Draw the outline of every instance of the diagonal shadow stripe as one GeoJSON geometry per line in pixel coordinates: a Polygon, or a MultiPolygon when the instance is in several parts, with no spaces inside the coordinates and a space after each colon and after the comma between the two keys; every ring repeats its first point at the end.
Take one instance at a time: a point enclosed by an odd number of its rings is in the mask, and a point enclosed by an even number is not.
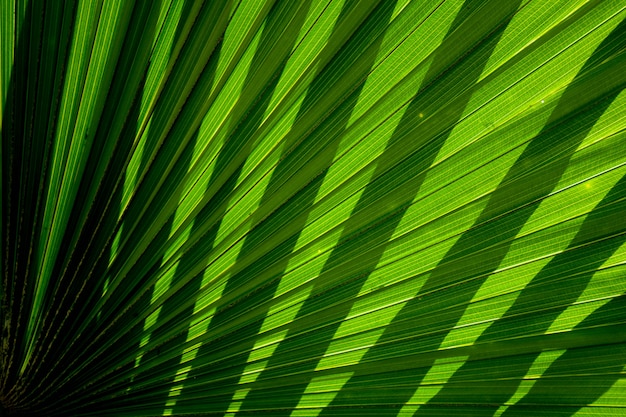
{"type": "MultiPolygon", "coordinates": [[[[584,291],[597,269],[604,264],[626,240],[626,217],[622,215],[626,209],[626,176],[620,180],[586,218],[578,232],[566,250],[553,258],[529,283],[503,317],[488,327],[478,339],[476,343],[487,342],[505,338],[544,333],[567,307],[575,302],[584,291]],[[609,239],[605,238],[616,235],[609,239]]],[[[470,356],[467,361],[449,380],[439,393],[417,411],[416,415],[429,415],[433,409],[438,409],[452,398],[461,402],[484,402],[492,404],[501,404],[507,401],[516,391],[521,381],[541,352],[530,355],[525,355],[522,359],[516,358],[514,366],[502,366],[494,367],[492,362],[476,361],[470,356]],[[488,375],[489,381],[481,381],[479,395],[473,389],[468,397],[467,381],[480,375],[488,375]]],[[[484,415],[491,415],[496,409],[486,410],[484,415]]],[[[549,386],[551,380],[547,380],[539,386],[549,386]]],[[[587,397],[592,398],[591,393],[587,391],[587,397]]],[[[601,113],[604,109],[600,106],[601,113]]]]}
{"type": "MultiPolygon", "coordinates": [[[[617,249],[622,244],[623,237],[588,246],[588,242],[593,242],[611,233],[619,233],[626,225],[623,218],[616,217],[615,205],[605,208],[619,198],[623,198],[625,180],[621,179],[617,184],[586,218],[579,231],[570,244],[568,249],[583,245],[579,250],[567,250],[553,258],[530,282],[500,320],[493,323],[482,334],[476,342],[496,340],[504,335],[513,336],[546,331],[550,325],[568,305],[574,302],[585,289],[595,270],[601,266],[617,249]],[[574,275],[578,270],[589,271],[583,274],[575,275],[567,282],[567,288],[550,285],[551,281],[562,277],[563,272],[574,275]],[[550,309],[546,312],[522,318],[524,325],[513,324],[520,319],[519,315],[534,308],[550,309]]],[[[485,401],[491,403],[504,403],[515,391],[520,382],[515,377],[523,378],[536,357],[528,355],[528,361],[518,363],[514,370],[502,367],[502,376],[496,369],[493,383],[498,389],[485,388],[485,401]],[[495,381],[499,378],[514,378],[506,381],[495,381]],[[498,392],[497,396],[489,395],[489,392],[498,392]],[[502,389],[506,385],[508,389],[502,389]]],[[[580,115],[581,129],[567,137],[562,137],[561,141],[574,143],[570,149],[574,150],[623,88],[623,86],[610,92],[585,113],[580,115]]],[[[581,70],[579,75],[616,52],[622,51],[626,45],[623,35],[626,24],[624,20],[598,47],[581,70]]],[[[450,397],[452,389],[460,395],[453,384],[458,379],[465,379],[467,374],[476,374],[483,365],[470,359],[461,367],[449,381],[449,388],[444,387],[429,403],[436,403],[450,397]]],[[[571,90],[566,90],[561,99],[562,104],[577,99],[578,89],[573,86],[571,90]]],[[[416,415],[427,415],[430,407],[424,406],[419,409],[416,415]]],[[[550,172],[541,168],[535,177],[550,172]]],[[[565,170],[567,161],[562,161],[560,172],[565,170]]]]}
{"type": "MultiPolygon", "coordinates": [[[[623,370],[626,365],[626,346],[622,343],[603,347],[596,347],[592,361],[590,361],[589,351],[585,349],[570,349],[552,363],[530,390],[519,402],[507,408],[502,415],[506,417],[518,417],[532,415],[540,411],[546,415],[556,415],[566,417],[575,415],[581,409],[593,404],[619,380],[624,378],[623,370]],[[595,368],[601,359],[601,373],[595,368]],[[560,404],[552,407],[551,404],[560,404]],[[571,364],[576,364],[574,369],[571,364]],[[596,352],[600,351],[599,357],[596,352]]],[[[626,295],[622,294],[609,302],[592,313],[578,325],[574,329],[591,327],[613,322],[617,320],[622,321],[626,314],[626,295]]],[[[622,180],[622,193],[625,184],[622,180]]]]}
{"type": "MultiPolygon", "coordinates": [[[[250,117],[233,132],[230,139],[219,154],[214,171],[214,176],[222,172],[224,167],[230,163],[235,154],[250,151],[242,148],[243,142],[238,139],[238,132],[242,129],[255,129],[262,122],[262,117],[284,68],[284,62],[263,92],[263,99],[255,104],[254,116],[250,117]]],[[[250,68],[256,68],[265,58],[263,54],[274,41],[276,34],[273,30],[278,21],[296,19],[296,28],[291,39],[286,39],[282,47],[291,50],[304,20],[309,2],[303,4],[291,3],[286,12],[278,13],[277,2],[274,6],[274,13],[270,13],[250,68]]],[[[155,412],[163,410],[168,398],[170,383],[176,375],[176,369],[182,354],[182,347],[187,337],[187,330],[143,356],[140,363],[147,362],[159,356],[162,350],[179,351],[176,355],[160,366],[164,369],[172,369],[172,374],[160,378],[160,387],[152,389],[150,403],[155,405],[155,412]]],[[[219,228],[218,224],[203,237],[202,244],[193,248],[183,256],[170,285],[174,285],[183,278],[189,267],[198,257],[198,252],[203,251],[214,242],[219,228]]],[[[236,184],[243,165],[243,163],[193,221],[191,234],[202,224],[202,219],[210,214],[215,215],[213,208],[230,195],[236,184]]],[[[157,322],[177,311],[181,302],[200,288],[201,276],[197,276],[185,284],[181,290],[168,299],[159,312],[157,322]]],[[[193,306],[175,314],[171,320],[178,324],[190,322],[193,311],[193,306]]],[[[162,324],[150,335],[150,339],[158,339],[170,329],[162,324]]],[[[254,71],[250,71],[244,85],[244,90],[253,80],[254,71]]],[[[247,102],[241,100],[239,114],[246,110],[241,106],[248,106],[247,102]]],[[[218,50],[212,58],[216,66],[219,54],[218,50]]],[[[158,234],[168,238],[170,225],[164,236],[162,231],[158,234]]],[[[173,171],[186,173],[187,169],[177,169],[173,171]]],[[[152,256],[149,249],[145,254],[152,256]]],[[[193,143],[188,150],[193,151],[193,143]]],[[[154,265],[159,268],[160,262],[154,265]]],[[[215,65],[210,71],[215,70],[215,65]]]]}
{"type": "MultiPolygon", "coordinates": [[[[580,230],[570,245],[584,244],[588,241],[614,235],[614,237],[583,248],[583,250],[566,252],[555,258],[535,277],[531,283],[547,281],[542,275],[549,275],[550,270],[558,271],[564,266],[570,271],[575,272],[582,259],[584,260],[584,273],[568,279],[566,288],[558,284],[543,290],[542,299],[557,299],[568,304],[574,303],[584,290],[598,268],[602,266],[626,241],[626,176],[624,176],[587,217],[580,230]]],[[[515,405],[506,410],[502,415],[509,416],[519,415],[520,410],[530,411],[524,407],[528,404],[562,404],[565,397],[574,403],[560,414],[564,416],[573,416],[583,405],[592,404],[597,400],[619,379],[626,362],[623,355],[615,355],[612,351],[592,357],[595,361],[605,356],[602,369],[603,375],[595,375],[587,369],[589,361],[588,352],[580,349],[571,349],[561,356],[548,368],[526,396],[515,405]],[[577,376],[570,378],[551,378],[563,374],[564,369],[562,364],[567,366],[567,372],[577,376]],[[577,392],[574,401],[572,395],[568,393],[577,392]],[[573,369],[571,363],[578,363],[577,367],[573,369]],[[574,387],[586,387],[583,391],[574,387]]],[[[626,316],[626,299],[623,295],[613,299],[592,313],[573,329],[578,329],[609,324],[626,316]]],[[[566,305],[535,316],[528,326],[535,332],[545,331],[567,307],[566,305]]],[[[533,303],[532,296],[536,296],[540,288],[534,291],[529,291],[527,303],[533,303]]],[[[526,372],[538,354],[530,357],[524,368],[526,372]]],[[[501,321],[506,322],[506,318],[518,303],[516,303],[501,321]]]]}
{"type": "MultiPolygon", "coordinates": [[[[460,237],[435,268],[417,295],[402,308],[377,342],[363,357],[362,362],[372,361],[403,350],[416,342],[416,337],[432,346],[440,346],[451,328],[459,321],[469,303],[488,275],[497,268],[508,251],[513,239],[539,205],[540,200],[553,190],[566,168],[573,153],[620,89],[613,87],[606,97],[601,94],[607,89],[599,88],[586,96],[588,102],[582,104],[581,93],[599,86],[601,76],[591,77],[590,83],[578,82],[602,62],[619,50],[616,46],[616,39],[621,29],[621,25],[596,50],[587,61],[572,84],[566,89],[542,131],[533,138],[490,197],[487,205],[471,228],[460,237]],[[445,299],[446,304],[453,307],[433,316],[423,316],[420,325],[428,327],[428,319],[433,322],[431,329],[440,331],[428,337],[414,336],[407,340],[390,345],[400,335],[410,331],[411,323],[428,311],[429,300],[445,299]],[[565,132],[553,129],[563,115],[569,114],[574,103],[581,106],[591,101],[590,106],[571,118],[578,117],[576,127],[565,132]],[[457,289],[448,293],[444,290],[454,283],[463,284],[463,291],[457,289]],[[514,208],[518,208],[508,215],[501,215],[514,208]],[[601,97],[594,101],[592,95],[601,97]],[[528,171],[532,167],[538,167],[533,171],[528,171]]],[[[364,377],[361,372],[352,376],[331,406],[350,405],[363,398],[353,391],[364,377]]],[[[434,362],[415,372],[412,386],[394,388],[393,401],[403,405],[407,402],[434,362]]],[[[488,415],[496,410],[485,410],[488,415]]]]}
{"type": "MultiPolygon", "coordinates": [[[[137,279],[126,280],[115,291],[121,296],[113,296],[102,308],[104,318],[100,317],[100,322],[105,322],[120,313],[118,307],[120,300],[129,300],[136,288],[141,288],[145,279],[155,272],[162,263],[165,249],[163,247],[172,231],[174,216],[171,216],[159,231],[135,266],[128,275],[137,279]],[[150,260],[152,266],[146,271],[141,270],[146,266],[146,260],[150,260]]],[[[138,321],[130,330],[124,331],[126,320],[120,320],[109,330],[109,334],[124,334],[124,338],[101,354],[102,359],[95,366],[87,368],[75,378],[90,381],[89,374],[93,374],[96,369],[116,369],[106,379],[114,379],[118,376],[125,375],[120,384],[125,385],[129,395],[132,393],[133,378],[127,375],[138,365],[142,364],[143,356],[121,367],[116,365],[117,355],[113,353],[121,346],[125,346],[130,342],[133,350],[138,352],[144,335],[145,320],[138,321]]],[[[164,201],[168,198],[180,199],[181,193],[172,193],[172,188],[176,189],[181,177],[188,171],[197,139],[197,132],[195,132],[174,164],[173,173],[158,191],[154,201],[164,201]]],[[[157,140],[162,132],[149,130],[143,150],[139,168],[140,173],[150,162],[154,168],[169,161],[170,157],[180,146],[180,142],[173,140],[165,141],[152,162],[150,158],[159,145],[157,140]]],[[[128,152],[139,127],[139,112],[142,100],[136,100],[129,119],[136,123],[127,123],[122,134],[122,147],[128,152]]],[[[159,210],[152,210],[141,216],[138,228],[130,235],[124,226],[121,230],[121,240],[128,238],[140,239],[159,214],[159,210]]],[[[121,313],[130,320],[135,320],[151,303],[151,298],[155,288],[152,285],[130,309],[121,313]]],[[[114,214],[108,213],[109,221],[100,231],[105,240],[111,235],[121,215],[121,199],[123,188],[117,187],[114,199],[117,203],[118,209],[114,214]]],[[[152,169],[138,189],[136,201],[142,201],[144,196],[152,192],[161,175],[158,169],[152,169]]],[[[218,41],[202,75],[204,81],[211,83],[214,79],[222,43],[218,41]]],[[[203,13],[209,16],[221,13],[225,2],[216,2],[204,7],[195,19],[202,19],[203,13]]],[[[109,256],[99,257],[100,261],[92,276],[102,278],[109,267],[109,256]]],[[[132,224],[140,219],[139,214],[143,208],[140,204],[132,205],[124,223],[132,224]]],[[[186,22],[192,19],[194,6],[191,2],[186,2],[181,12],[180,22],[186,22]]],[[[171,47],[172,53],[181,38],[186,25],[178,24],[171,47]]],[[[166,107],[157,105],[152,118],[166,118],[170,116],[166,107]]],[[[81,408],[81,412],[96,412],[102,408],[102,404],[91,404],[81,408]]],[[[168,392],[164,390],[154,391],[154,396],[162,402],[166,400],[168,392]]],[[[65,387],[66,395],[76,398],[76,385],[65,387]]],[[[138,23],[135,27],[143,31],[149,30],[153,32],[155,28],[151,26],[147,29],[138,23]]],[[[142,97],[144,79],[136,97],[142,97]]],[[[170,380],[175,376],[165,373],[162,378],[170,380]]],[[[118,163],[120,172],[127,168],[118,163]]],[[[151,5],[159,10],[158,3],[151,5]]],[[[157,34],[153,33],[149,38],[154,38],[157,34]]],[[[111,175],[116,175],[114,168],[111,175]]],[[[102,198],[109,198],[105,193],[102,198]]],[[[85,266],[87,272],[91,267],[85,266]]],[[[125,161],[125,157],[118,161],[125,161]]],[[[156,24],[156,20],[150,23],[156,24]]]]}
{"type": "MultiPolygon", "coordinates": [[[[124,380],[120,378],[120,374],[127,376],[132,375],[133,382],[131,385],[137,385],[137,378],[145,378],[144,371],[137,376],[137,372],[133,370],[134,366],[131,362],[122,370],[116,369],[115,373],[110,372],[111,366],[116,366],[118,360],[115,355],[104,356],[106,352],[100,355],[106,360],[98,362],[96,366],[107,376],[104,380],[98,381],[98,386],[105,385],[101,392],[105,394],[109,393],[114,394],[124,390],[124,380]]],[[[179,314],[174,315],[167,323],[163,323],[162,317],[167,315],[171,312],[176,310],[180,311],[179,302],[187,298],[192,290],[191,294],[195,296],[195,292],[194,285],[199,285],[199,281],[187,282],[181,293],[173,296],[170,303],[160,310],[159,318],[156,328],[161,330],[158,335],[154,333],[150,335],[150,340],[160,337],[163,333],[167,333],[167,324],[171,323],[172,319],[185,322],[191,318],[184,314],[186,310],[179,314]]],[[[248,152],[248,150],[242,150],[242,141],[238,139],[242,129],[245,130],[244,125],[238,125],[234,132],[231,132],[232,142],[226,145],[224,149],[225,153],[219,154],[222,159],[218,159],[218,162],[222,168],[228,165],[232,159],[233,155],[239,152],[248,152]]],[[[186,256],[179,265],[175,272],[177,276],[170,282],[170,286],[176,285],[177,281],[183,278],[183,275],[187,274],[189,267],[188,263],[197,262],[198,252],[207,251],[206,247],[207,241],[210,236],[210,231],[209,235],[205,235],[202,244],[192,250],[188,255],[193,253],[193,256],[186,256]]],[[[278,25],[286,17],[290,20],[286,14],[294,14],[299,17],[293,21],[293,26],[298,30],[301,28],[302,20],[308,9],[305,4],[298,4],[290,3],[287,8],[283,8],[280,16],[276,15],[270,20],[278,25]],[[294,13],[299,7],[299,12],[294,13]]],[[[236,182],[238,176],[232,176],[229,183],[225,185],[193,223],[194,227],[202,224],[203,218],[208,213],[215,213],[211,211],[215,206],[213,205],[224,199],[225,195],[229,195],[232,188],[236,182]]],[[[271,28],[266,26],[265,35],[265,40],[261,41],[255,61],[260,61],[264,58],[262,54],[261,49],[265,47],[265,52],[267,52],[267,47],[271,45],[272,35],[275,39],[281,32],[272,32],[271,28]]],[[[132,343],[128,342],[129,337],[125,337],[124,340],[119,340],[114,344],[107,348],[107,351],[118,348],[122,351],[130,352],[130,355],[135,355],[136,349],[133,348],[132,343]]],[[[260,101],[255,101],[253,111],[256,110],[256,116],[251,116],[246,119],[246,123],[256,123],[264,112],[264,108],[267,104],[267,100],[260,101]]],[[[164,347],[163,345],[158,346],[153,352],[148,351],[147,355],[141,356],[141,366],[154,358],[159,356],[164,347]]],[[[136,263],[135,267],[141,270],[144,268],[141,276],[148,276],[156,270],[160,265],[156,263],[154,266],[153,261],[148,265],[153,265],[149,270],[140,262],[136,263]]],[[[158,376],[167,375],[170,371],[173,373],[177,372],[178,365],[176,362],[175,366],[169,368],[161,366],[157,368],[158,376]]],[[[273,77],[270,85],[266,89],[264,96],[267,99],[271,96],[275,83],[277,77],[273,77]]],[[[166,342],[165,348],[171,347],[174,352],[179,351],[183,348],[179,343],[172,343],[166,342]]],[[[280,44],[285,55],[290,52],[291,48],[289,44],[280,44]]],[[[156,395],[152,403],[157,405],[162,411],[163,401],[159,400],[156,395]]],[[[154,252],[149,249],[143,254],[150,259],[154,259],[154,252]]],[[[246,102],[241,103],[238,110],[242,112],[248,110],[246,102]]],[[[154,378],[154,369],[150,370],[143,366],[145,373],[152,373],[151,377],[154,378]]],[[[113,330],[107,330],[113,334],[122,334],[114,327],[113,330]]],[[[181,172],[184,174],[187,170],[173,169],[174,174],[181,172]]],[[[139,331],[139,327],[143,327],[143,321],[133,328],[139,331]]],[[[203,82],[206,85],[207,78],[205,72],[203,82]]],[[[159,247],[159,245],[155,245],[152,241],[150,247],[159,247]]],[[[116,401],[116,406],[123,405],[120,401],[116,401]]],[[[251,78],[250,77],[249,87],[253,88],[251,78]]],[[[118,328],[125,326],[121,323],[118,323],[118,328]]],[[[279,62],[274,65],[282,67],[282,64],[279,62]]],[[[136,305],[133,305],[133,311],[137,311],[136,305]]],[[[131,396],[127,396],[129,401],[133,401],[131,396]]],[[[193,146],[187,148],[191,153],[193,146]]],[[[146,297],[145,302],[150,303],[146,297]]],[[[117,300],[117,304],[120,304],[120,300],[117,300]]],[[[218,63],[215,59],[213,64],[218,63]]],[[[146,336],[144,331],[142,336],[146,336]]],[[[160,234],[164,233],[161,229],[160,234]]],[[[169,360],[168,365],[172,363],[169,360]]],[[[163,390],[167,389],[163,386],[163,390]]],[[[178,180],[172,183],[179,182],[178,180]]],[[[274,76],[275,74],[268,74],[274,76]]],[[[220,170],[213,170],[216,172],[220,170]]],[[[168,194],[168,197],[172,196],[168,194]]]]}
{"type": "MultiPolygon", "coordinates": [[[[215,181],[215,177],[221,174],[237,154],[249,154],[251,150],[244,141],[239,140],[242,131],[254,131],[259,127],[285,66],[284,61],[275,72],[272,78],[262,92],[261,99],[253,103],[253,110],[247,109],[248,104],[246,100],[239,101],[232,113],[237,114],[252,114],[234,129],[218,156],[209,185],[215,181]]],[[[256,73],[252,70],[260,67],[267,51],[276,41],[276,25],[282,21],[292,22],[293,26],[289,37],[282,37],[281,48],[288,52],[292,50],[303,25],[311,2],[301,3],[291,2],[286,10],[279,11],[286,3],[277,2],[269,13],[246,79],[244,83],[242,98],[248,98],[245,92],[254,80],[256,73]]],[[[163,352],[178,352],[172,358],[160,363],[159,368],[172,369],[172,374],[167,378],[159,378],[159,387],[150,389],[153,392],[163,392],[162,398],[158,398],[151,393],[151,400],[160,403],[159,410],[163,412],[166,406],[172,382],[177,373],[183,352],[183,348],[189,331],[185,330],[142,357],[142,363],[155,359],[163,352]]],[[[162,322],[164,317],[171,317],[168,321],[180,326],[185,324],[189,328],[194,310],[193,305],[180,311],[182,302],[195,295],[202,285],[202,274],[190,280],[164,304],[158,315],[157,322],[162,322]]],[[[205,219],[216,215],[215,207],[223,207],[218,218],[223,218],[227,207],[223,202],[230,198],[240,176],[245,162],[243,162],[192,222],[190,235],[196,234],[203,224],[205,219]]],[[[188,270],[194,266],[201,255],[214,246],[221,223],[217,222],[202,238],[202,242],[193,247],[183,255],[171,281],[170,287],[185,279],[188,270]]],[[[170,330],[168,326],[161,325],[151,336],[151,340],[165,337],[170,330]]]]}
{"type": "MultiPolygon", "coordinates": [[[[427,145],[429,158],[417,153],[384,174],[378,171],[389,165],[386,160],[393,157],[388,150],[405,134],[406,126],[419,117],[422,96],[439,93],[453,97],[462,89],[475,83],[508,22],[517,8],[519,2],[511,2],[505,7],[491,9],[493,22],[498,27],[493,34],[479,33],[463,41],[468,47],[472,46],[479,62],[467,60],[453,70],[445,70],[451,58],[446,54],[445,47],[436,52],[423,86],[409,105],[388,143],[374,176],[384,182],[390,179],[400,179],[400,183],[413,173],[421,173],[429,166],[451,131],[439,136],[427,145]],[[459,76],[466,82],[458,83],[459,76]]],[[[383,197],[387,191],[387,187],[380,187],[380,182],[372,182],[365,189],[345,226],[337,246],[332,252],[313,288],[312,295],[305,301],[296,318],[303,317],[341,300],[349,300],[354,298],[369,275],[375,268],[384,250],[384,244],[369,253],[357,278],[336,292],[325,292],[321,302],[318,286],[324,288],[328,287],[327,272],[355,255],[355,250],[362,251],[359,241],[368,246],[375,242],[383,243],[389,240],[395,228],[417,193],[424,178],[423,174],[419,181],[411,181],[411,186],[397,203],[400,208],[378,225],[364,231],[360,222],[355,221],[353,216],[383,197]]],[[[266,380],[292,372],[313,371],[328,347],[341,321],[349,313],[352,303],[345,303],[337,314],[340,320],[318,334],[306,334],[306,358],[314,358],[303,365],[290,366],[272,369],[290,357],[289,352],[304,344],[301,338],[288,332],[286,338],[278,345],[266,368],[256,380],[262,384],[266,380]]],[[[238,415],[249,415],[256,409],[275,408],[276,415],[288,415],[298,403],[308,384],[310,380],[289,388],[289,395],[281,396],[269,404],[264,390],[255,391],[254,385],[242,405],[238,415]]],[[[479,2],[466,2],[452,24],[444,40],[444,45],[448,42],[459,42],[459,32],[454,31],[460,26],[471,27],[480,17],[476,11],[484,5],[479,2]]],[[[455,124],[467,104],[466,100],[458,101],[445,112],[446,126],[455,124]]]]}
{"type": "MultiPolygon", "coordinates": [[[[179,145],[176,141],[166,141],[159,145],[159,136],[162,132],[148,130],[143,148],[141,152],[141,158],[137,172],[142,172],[150,164],[149,170],[142,183],[134,184],[135,194],[128,207],[126,216],[121,227],[121,241],[131,238],[131,245],[141,240],[146,230],[150,228],[158,214],[158,210],[149,211],[140,217],[143,207],[141,202],[146,200],[160,180],[161,172],[156,168],[165,161],[178,149],[179,145]],[[126,225],[139,224],[131,233],[126,225]],[[151,160],[155,151],[157,156],[151,160]]],[[[161,264],[163,253],[162,247],[171,232],[172,217],[167,222],[153,239],[144,254],[127,275],[135,278],[131,280],[126,280],[113,292],[119,296],[112,296],[103,307],[101,320],[107,320],[108,316],[114,317],[120,306],[132,298],[128,294],[141,289],[145,279],[161,264]],[[151,264],[151,269],[146,273],[138,274],[144,265],[145,259],[156,253],[160,254],[156,262],[151,264]]],[[[177,161],[175,166],[178,171],[174,171],[177,175],[168,179],[158,191],[154,201],[162,201],[171,195],[175,179],[181,176],[180,172],[187,172],[196,138],[194,136],[177,161]]],[[[138,315],[150,302],[152,290],[145,292],[142,300],[133,306],[133,316],[138,315]]],[[[153,119],[161,119],[170,117],[165,103],[160,100],[154,110],[153,119]]],[[[185,22],[191,16],[192,7],[191,3],[186,3],[181,15],[180,22],[185,22]]],[[[171,48],[173,49],[177,43],[184,26],[179,24],[171,48]]],[[[137,133],[139,126],[132,126],[135,130],[129,129],[128,137],[133,138],[137,133]]],[[[205,6],[200,13],[209,13],[213,11],[211,7],[205,6]]],[[[116,271],[119,262],[113,262],[109,269],[116,271]]],[[[137,331],[141,332],[143,326],[143,321],[137,325],[137,331]]],[[[211,71],[215,69],[209,63],[207,70],[211,71]]],[[[140,103],[133,110],[139,112],[140,103]]],[[[126,181],[131,182],[132,178],[126,177],[126,181]]],[[[180,192],[174,198],[180,197],[180,192]]],[[[140,116],[137,112],[135,119],[140,116]]]]}
{"type": "MultiPolygon", "coordinates": [[[[302,139],[291,134],[283,149],[290,154],[283,155],[271,175],[270,181],[260,204],[268,200],[281,184],[285,176],[293,171],[293,162],[304,156],[309,145],[316,142],[318,147],[325,146],[326,163],[322,166],[328,166],[334,157],[339,142],[337,139],[345,128],[352,110],[356,104],[362,87],[362,83],[341,106],[343,110],[328,118],[327,123],[332,122],[335,127],[331,136],[323,138],[319,137],[320,128],[293,150],[293,147],[302,139]]],[[[310,210],[327,171],[326,168],[322,173],[246,236],[238,259],[245,258],[256,246],[261,239],[285,221],[283,216],[298,207],[298,212],[310,210]]],[[[319,73],[313,81],[301,106],[301,114],[318,100],[320,91],[333,77],[349,68],[349,62],[339,59],[319,73]]],[[[201,393],[211,389],[211,384],[202,386],[199,392],[193,385],[182,392],[174,412],[188,411],[191,406],[198,410],[206,410],[207,402],[201,398],[201,393]]],[[[292,252],[303,228],[306,216],[301,216],[303,220],[294,227],[299,232],[293,235],[267,255],[268,258],[283,258],[292,252]]],[[[216,348],[210,341],[200,348],[188,380],[192,381],[199,375],[206,371],[202,366],[202,358],[206,352],[216,348]]],[[[375,23],[379,19],[389,20],[395,2],[387,2],[372,12],[367,22],[375,23]]],[[[212,412],[218,414],[226,412],[234,394],[234,389],[209,404],[212,412]]],[[[255,304],[271,299],[278,285],[278,280],[255,294],[246,301],[255,304]]],[[[244,306],[239,305],[237,309],[223,310],[217,313],[211,321],[211,328],[226,322],[234,315],[238,314],[244,306]]],[[[239,286],[254,265],[229,278],[222,294],[228,293],[239,286]]],[[[234,370],[228,382],[235,384],[246,366],[246,358],[242,357],[228,363],[234,370]]],[[[370,46],[370,41],[378,32],[359,29],[363,36],[352,36],[358,41],[357,48],[366,48],[370,46]]],[[[243,330],[246,334],[257,334],[262,324],[262,319],[243,330]]],[[[337,21],[341,21],[343,16],[353,9],[353,1],[349,1],[344,4],[337,21]]],[[[341,51],[354,54],[354,46],[349,42],[341,51]]],[[[247,353],[254,347],[254,340],[250,340],[242,350],[247,353]]],[[[283,271],[287,266],[287,261],[281,261],[283,271]]],[[[238,338],[242,338],[242,332],[233,335],[238,338]]],[[[376,54],[372,53],[371,67],[376,54]]],[[[225,385],[223,381],[215,386],[225,385]]],[[[222,339],[222,344],[229,341],[222,339]]],[[[362,28],[368,28],[367,23],[362,28]]],[[[262,315],[267,314],[267,308],[262,315]]]]}
{"type": "MultiPolygon", "coordinates": [[[[344,70],[349,67],[350,63],[346,60],[347,62],[346,66],[347,65],[344,69],[344,70]]],[[[327,72],[329,73],[328,75],[332,78],[333,73],[330,71],[327,72]]],[[[202,362],[197,360],[193,363],[196,363],[201,364],[202,362]]],[[[296,152],[301,151],[299,152],[304,152],[305,155],[306,153],[306,152],[299,149],[298,151],[294,151],[296,152]]],[[[374,36],[373,34],[372,37],[373,38],[375,38],[379,35],[374,36]]],[[[352,8],[353,12],[355,8],[353,6],[352,8]]],[[[318,95],[320,94],[320,91],[317,91],[318,95]]],[[[292,136],[296,136],[298,135],[294,135],[292,136]]],[[[315,141],[313,141],[314,143],[315,145],[315,141]]],[[[311,145],[310,143],[307,145],[311,145]]],[[[364,38],[363,36],[361,39],[364,38]]],[[[318,143],[317,143],[318,145],[320,144],[318,143]]],[[[289,170],[286,171],[289,172],[289,170]]],[[[368,13],[369,15],[369,10],[368,13]]],[[[382,30],[381,28],[380,30],[382,30]]],[[[335,67],[334,69],[336,69],[335,67]]],[[[213,207],[212,205],[211,207],[213,207]]],[[[289,254],[288,252],[287,254],[289,254]]],[[[344,89],[345,91],[345,88],[344,89]]]]}

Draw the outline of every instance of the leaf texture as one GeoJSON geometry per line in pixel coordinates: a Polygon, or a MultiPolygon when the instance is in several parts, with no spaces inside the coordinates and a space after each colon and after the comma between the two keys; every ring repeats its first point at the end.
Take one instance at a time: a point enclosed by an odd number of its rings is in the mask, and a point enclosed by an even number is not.
{"type": "Polygon", "coordinates": [[[620,0],[557,1],[547,0],[221,0],[217,1],[67,0],[51,2],[11,0],[0,5],[1,190],[2,242],[0,415],[65,416],[601,416],[626,416],[626,5],[620,0]]]}

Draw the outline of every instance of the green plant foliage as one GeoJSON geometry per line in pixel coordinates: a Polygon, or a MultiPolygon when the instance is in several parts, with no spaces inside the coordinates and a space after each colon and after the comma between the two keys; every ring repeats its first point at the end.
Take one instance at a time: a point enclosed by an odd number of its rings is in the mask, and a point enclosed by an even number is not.
{"type": "Polygon", "coordinates": [[[622,0],[4,0],[0,3],[1,249],[0,415],[47,416],[269,416],[273,417],[340,416],[626,416],[626,3],[622,0]]]}

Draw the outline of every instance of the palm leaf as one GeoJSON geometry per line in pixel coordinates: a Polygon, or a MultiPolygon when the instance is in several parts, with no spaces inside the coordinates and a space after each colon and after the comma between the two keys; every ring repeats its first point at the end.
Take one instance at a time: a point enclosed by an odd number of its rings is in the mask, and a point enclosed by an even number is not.
{"type": "Polygon", "coordinates": [[[3,414],[49,416],[338,416],[626,416],[626,8],[622,1],[474,0],[279,0],[159,1],[69,0],[50,2],[11,0],[0,5],[2,166],[2,327],[0,397],[3,414]]]}

